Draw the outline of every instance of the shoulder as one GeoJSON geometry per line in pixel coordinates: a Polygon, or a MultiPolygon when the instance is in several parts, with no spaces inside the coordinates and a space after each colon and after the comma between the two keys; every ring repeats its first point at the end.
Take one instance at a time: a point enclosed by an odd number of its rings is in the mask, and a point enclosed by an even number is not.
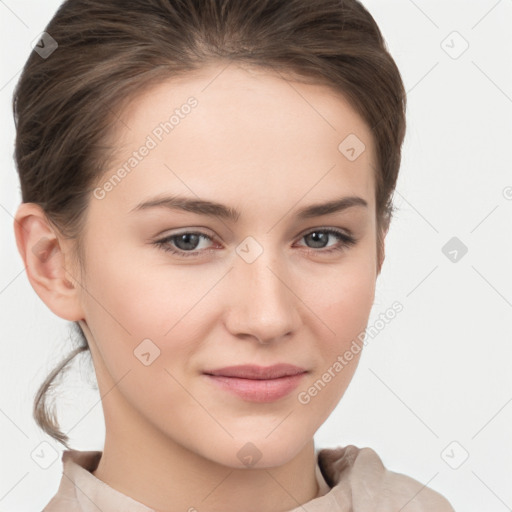
{"type": "Polygon", "coordinates": [[[361,448],[351,445],[331,449],[323,449],[318,452],[318,463],[325,479],[330,487],[348,487],[352,496],[354,510],[378,510],[383,512],[394,511],[399,509],[403,512],[455,512],[446,498],[437,492],[416,480],[406,475],[388,470],[384,465],[381,459],[373,449],[367,447],[361,448]]]}

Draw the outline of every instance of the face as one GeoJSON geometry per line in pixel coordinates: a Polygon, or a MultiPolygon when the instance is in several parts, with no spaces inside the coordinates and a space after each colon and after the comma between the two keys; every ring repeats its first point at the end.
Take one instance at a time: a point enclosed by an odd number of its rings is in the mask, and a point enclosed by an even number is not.
{"type": "Polygon", "coordinates": [[[88,337],[102,395],[107,428],[121,418],[127,421],[124,428],[154,433],[164,442],[179,446],[201,457],[232,467],[243,467],[245,451],[262,458],[260,464],[268,467],[286,463],[306,445],[340,400],[354,373],[360,353],[353,348],[366,326],[374,298],[377,264],[375,204],[375,150],[369,129],[344,98],[327,87],[284,80],[281,76],[232,64],[225,69],[212,65],[199,73],[155,85],[124,108],[116,125],[116,155],[91,197],[84,237],[85,274],[81,275],[83,327],[88,337]],[[310,208],[342,200],[337,209],[310,208]],[[222,370],[222,368],[251,364],[249,369],[222,370]],[[297,368],[278,367],[265,372],[271,366],[286,364],[297,368]]]}

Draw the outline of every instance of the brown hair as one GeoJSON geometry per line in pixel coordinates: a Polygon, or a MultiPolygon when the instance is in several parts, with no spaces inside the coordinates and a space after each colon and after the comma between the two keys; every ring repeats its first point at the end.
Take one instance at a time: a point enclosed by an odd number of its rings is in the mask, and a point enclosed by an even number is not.
{"type": "MultiPolygon", "coordinates": [[[[51,54],[33,51],[25,64],[13,96],[13,107],[16,129],[15,158],[21,184],[22,201],[39,204],[49,220],[63,235],[74,240],[77,260],[82,268],[83,258],[80,235],[92,190],[105,171],[113,150],[106,142],[116,118],[116,111],[145,88],[217,61],[231,61],[284,71],[326,85],[343,94],[371,129],[376,143],[377,167],[375,171],[379,258],[383,239],[393,212],[391,197],[395,187],[401,160],[401,147],[405,134],[406,95],[399,71],[387,48],[378,26],[367,10],[355,0],[65,0],[44,30],[58,45],[51,54]]],[[[67,447],[68,436],[61,432],[57,421],[47,402],[48,394],[57,379],[76,355],[88,349],[87,341],[78,323],[74,321],[80,344],[59,363],[41,385],[35,397],[33,413],[37,423],[44,431],[67,447]]],[[[46,35],[44,48],[51,49],[52,40],[46,35]]]]}

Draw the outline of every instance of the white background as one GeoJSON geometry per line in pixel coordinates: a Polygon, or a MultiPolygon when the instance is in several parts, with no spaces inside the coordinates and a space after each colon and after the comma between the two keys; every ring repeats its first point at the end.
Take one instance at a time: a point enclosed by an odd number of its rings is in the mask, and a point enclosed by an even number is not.
{"type": "MultiPolygon", "coordinates": [[[[405,309],[368,343],[351,386],[330,419],[319,429],[316,439],[318,448],[350,444],[373,447],[389,469],[409,475],[446,495],[457,511],[500,512],[512,509],[512,378],[509,366],[512,360],[512,94],[512,0],[449,1],[445,0],[364,0],[364,4],[376,20],[401,71],[408,93],[408,129],[395,201],[398,208],[387,239],[386,260],[380,277],[370,324],[397,299],[405,309]],[[451,262],[440,249],[455,235],[469,250],[458,262],[451,262]],[[470,44],[459,58],[452,58],[464,44],[455,30],[470,44]]],[[[44,377],[69,348],[69,324],[51,313],[31,288],[15,246],[12,218],[21,199],[13,158],[14,128],[11,109],[12,92],[34,40],[50,20],[60,2],[56,0],[6,0],[0,2],[1,73],[0,77],[1,143],[0,235],[1,239],[0,321],[0,511],[40,510],[56,492],[61,475],[60,451],[63,447],[42,433],[31,418],[33,395],[44,377]],[[44,440],[57,449],[59,458],[47,469],[40,468],[30,454],[44,440]]],[[[89,386],[91,368],[77,360],[68,380],[59,389],[59,418],[75,449],[102,449],[104,430],[99,393],[89,386]]]]}

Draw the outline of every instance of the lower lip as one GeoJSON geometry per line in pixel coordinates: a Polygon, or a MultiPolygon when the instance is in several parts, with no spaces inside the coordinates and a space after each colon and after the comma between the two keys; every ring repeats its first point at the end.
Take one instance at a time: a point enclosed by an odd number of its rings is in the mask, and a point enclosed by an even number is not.
{"type": "Polygon", "coordinates": [[[245,400],[254,402],[265,403],[276,401],[290,394],[299,384],[300,380],[304,377],[306,372],[298,374],[274,379],[260,380],[220,376],[206,375],[213,382],[220,387],[237,395],[245,400]]]}

